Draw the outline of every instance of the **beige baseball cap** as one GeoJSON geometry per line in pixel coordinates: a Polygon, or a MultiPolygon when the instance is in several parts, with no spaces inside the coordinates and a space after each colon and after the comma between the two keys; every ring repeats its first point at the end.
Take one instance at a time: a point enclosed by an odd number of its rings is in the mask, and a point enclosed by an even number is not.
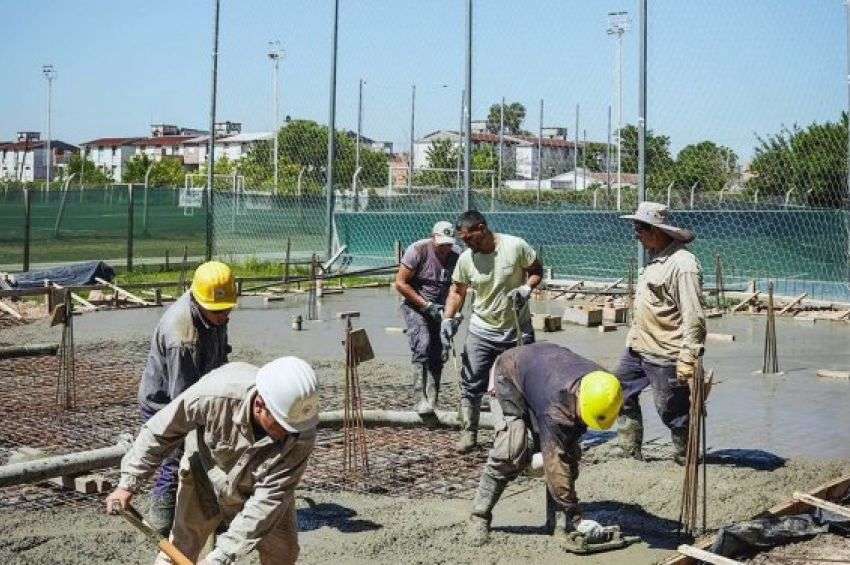
{"type": "Polygon", "coordinates": [[[439,221],[433,226],[431,234],[435,236],[435,241],[436,245],[455,244],[455,230],[452,224],[447,221],[439,221]]]}

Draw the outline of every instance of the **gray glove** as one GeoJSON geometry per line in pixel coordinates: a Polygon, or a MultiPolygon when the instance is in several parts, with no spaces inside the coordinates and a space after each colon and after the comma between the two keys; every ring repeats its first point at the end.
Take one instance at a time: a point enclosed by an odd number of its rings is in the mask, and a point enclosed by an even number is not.
{"type": "Polygon", "coordinates": [[[456,318],[443,319],[440,328],[440,337],[442,345],[446,348],[451,347],[451,343],[458,330],[460,323],[460,319],[456,318]]]}
{"type": "Polygon", "coordinates": [[[516,309],[521,309],[528,301],[531,295],[532,291],[531,287],[527,285],[523,285],[512,290],[507,293],[508,298],[516,309]]]}
{"type": "Polygon", "coordinates": [[[434,304],[433,302],[428,302],[421,310],[421,312],[429,321],[437,323],[441,323],[443,310],[443,305],[434,304]]]}

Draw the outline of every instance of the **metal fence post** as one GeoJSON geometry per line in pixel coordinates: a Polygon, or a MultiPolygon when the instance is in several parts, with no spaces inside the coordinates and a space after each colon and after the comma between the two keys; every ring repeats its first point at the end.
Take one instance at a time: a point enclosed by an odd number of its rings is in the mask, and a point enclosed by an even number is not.
{"type": "Polygon", "coordinates": [[[133,249],[134,237],[134,196],[133,185],[131,182],[128,186],[128,191],[127,242],[127,255],[126,264],[127,272],[133,272],[133,261],[134,247],[133,249]]]}
{"type": "Polygon", "coordinates": [[[326,238],[326,254],[329,259],[333,253],[333,218],[335,202],[334,186],[333,182],[335,153],[336,148],[335,131],[336,89],[336,78],[338,35],[339,0],[335,0],[334,7],[331,72],[330,77],[330,88],[327,159],[326,176],[326,216],[325,220],[326,238]]]}
{"type": "Polygon", "coordinates": [[[27,272],[30,268],[30,254],[31,232],[31,196],[29,188],[24,188],[23,191],[24,197],[25,215],[24,238],[23,260],[22,271],[27,272]]]}
{"type": "MultiPolygon", "coordinates": [[[[639,89],[638,93],[639,101],[638,132],[638,186],[637,201],[638,205],[646,199],[646,150],[645,143],[647,120],[647,29],[648,25],[647,18],[647,0],[639,0],[640,31],[639,58],[639,89]]],[[[642,244],[638,243],[638,267],[642,268],[645,263],[645,254],[642,244]]]]}

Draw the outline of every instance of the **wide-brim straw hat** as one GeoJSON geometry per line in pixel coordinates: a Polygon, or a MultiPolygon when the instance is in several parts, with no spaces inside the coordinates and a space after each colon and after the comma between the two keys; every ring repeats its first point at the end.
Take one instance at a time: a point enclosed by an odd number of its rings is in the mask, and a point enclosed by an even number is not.
{"type": "Polygon", "coordinates": [[[686,243],[693,241],[696,237],[693,231],[673,225],[669,221],[669,209],[665,205],[658,203],[645,201],[640,203],[637,210],[634,214],[622,215],[619,218],[641,222],[658,228],[674,239],[686,243]]]}

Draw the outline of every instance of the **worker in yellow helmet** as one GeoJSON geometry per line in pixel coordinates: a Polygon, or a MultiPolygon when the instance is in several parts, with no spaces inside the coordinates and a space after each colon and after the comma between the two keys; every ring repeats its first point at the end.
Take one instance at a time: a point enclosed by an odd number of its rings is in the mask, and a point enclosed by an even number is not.
{"type": "Polygon", "coordinates": [[[576,528],[581,518],[575,487],[581,455],[579,440],[587,429],[607,430],[615,423],[623,402],[622,388],[617,378],[593,362],[563,347],[546,341],[510,349],[497,358],[490,375],[490,393],[496,397],[490,404],[494,423],[495,437],[479,485],[468,526],[468,542],[478,547],[488,541],[493,508],[507,485],[532,463],[532,454],[540,450],[547,491],[546,529],[551,534],[561,536],[564,544],[576,543],[576,528]],[[533,439],[531,447],[527,439],[529,430],[533,439]]]}
{"type": "MultiPolygon", "coordinates": [[[[207,373],[227,363],[230,350],[227,333],[229,316],[237,301],[235,281],[230,268],[221,262],[212,261],[201,264],[195,271],[191,287],[165,311],[152,336],[150,351],[140,383],[138,396],[142,421],[146,422],[154,415],[207,373]]],[[[167,538],[173,521],[181,448],[164,458],[156,474],[150,496],[149,523],[167,538]]]]}

